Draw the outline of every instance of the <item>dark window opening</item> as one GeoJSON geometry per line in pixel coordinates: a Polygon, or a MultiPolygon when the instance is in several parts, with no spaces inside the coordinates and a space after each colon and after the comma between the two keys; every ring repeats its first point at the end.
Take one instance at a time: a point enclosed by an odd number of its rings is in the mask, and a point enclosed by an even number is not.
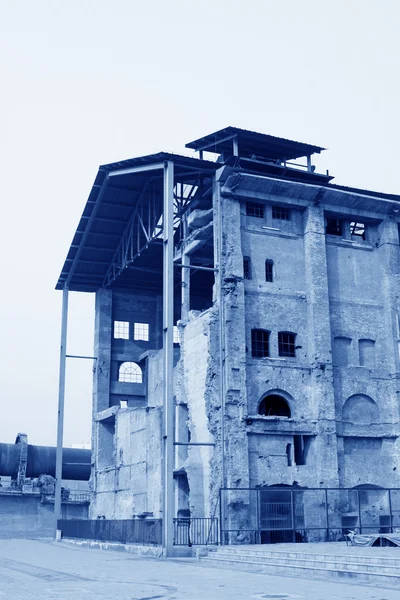
{"type": "Polygon", "coordinates": [[[301,466],[306,465],[310,446],[312,438],[311,436],[301,435],[294,435],[294,461],[297,466],[301,466]]]}
{"type": "Polygon", "coordinates": [[[352,237],[355,236],[356,238],[360,238],[364,240],[366,239],[366,227],[364,223],[362,223],[354,221],[350,223],[350,233],[352,237]]]}
{"type": "Polygon", "coordinates": [[[291,418],[291,413],[290,408],[286,400],[281,396],[274,394],[267,396],[260,402],[258,410],[258,414],[265,416],[275,416],[291,418]]]}
{"type": "Polygon", "coordinates": [[[279,206],[272,206],[272,217],[273,219],[290,221],[291,214],[290,216],[290,211],[288,208],[279,206]]]}
{"type": "Polygon", "coordinates": [[[251,202],[246,202],[246,215],[252,217],[260,218],[264,218],[264,205],[259,203],[251,202]]]}
{"type": "Polygon", "coordinates": [[[342,236],[343,230],[342,221],[338,219],[327,219],[326,230],[326,234],[340,236],[342,236]]]}
{"type": "Polygon", "coordinates": [[[272,260],[266,260],[265,263],[265,280],[268,282],[273,282],[273,266],[274,264],[272,260]]]}
{"type": "Polygon", "coordinates": [[[252,349],[252,357],[260,358],[261,357],[269,357],[269,338],[270,332],[265,330],[259,329],[253,329],[251,333],[252,349]]]}
{"type": "Polygon", "coordinates": [[[292,466],[292,461],[291,452],[292,444],[287,444],[286,446],[287,464],[288,466],[292,466]]]}
{"type": "Polygon", "coordinates": [[[251,266],[251,262],[250,257],[243,257],[243,273],[244,279],[248,280],[252,279],[251,266]]]}
{"type": "Polygon", "coordinates": [[[288,332],[278,332],[278,339],[279,357],[296,357],[296,349],[295,344],[296,334],[288,332]]]}

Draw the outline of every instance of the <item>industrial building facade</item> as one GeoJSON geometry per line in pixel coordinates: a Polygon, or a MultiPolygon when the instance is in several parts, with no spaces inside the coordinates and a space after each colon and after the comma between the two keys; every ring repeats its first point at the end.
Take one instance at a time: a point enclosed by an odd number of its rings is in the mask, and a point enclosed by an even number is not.
{"type": "MultiPolygon", "coordinates": [[[[229,127],[186,145],[199,154],[199,159],[162,153],[100,167],[58,283],[57,289],[96,292],[91,516],[112,519],[164,517],[212,517],[223,509],[228,531],[236,531],[235,540],[245,539],[257,512],[251,491],[279,486],[283,489],[400,488],[399,392],[400,360],[399,197],[335,185],[329,175],[317,173],[311,158],[323,148],[229,127]],[[212,153],[213,160],[204,160],[204,153],[212,153]]],[[[337,501],[338,527],[351,523],[352,510],[337,501]]],[[[386,514],[387,498],[376,492],[377,518],[386,514]]],[[[400,495],[391,495],[391,511],[400,510],[400,495]]]]}

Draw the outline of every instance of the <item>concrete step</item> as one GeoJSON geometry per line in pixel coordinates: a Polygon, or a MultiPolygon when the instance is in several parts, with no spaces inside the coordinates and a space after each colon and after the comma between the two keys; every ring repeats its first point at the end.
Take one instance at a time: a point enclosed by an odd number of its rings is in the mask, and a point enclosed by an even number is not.
{"type": "Polygon", "coordinates": [[[309,566],[301,566],[293,564],[278,564],[272,561],[268,562],[258,563],[253,560],[242,560],[233,556],[226,558],[218,557],[218,553],[213,552],[206,556],[200,557],[200,561],[210,566],[215,566],[219,568],[228,568],[237,570],[252,571],[274,574],[281,574],[293,577],[300,577],[329,580],[336,580],[341,579],[352,580],[356,583],[375,584],[380,584],[384,587],[391,587],[396,588],[400,587],[400,573],[396,572],[388,573],[383,573],[378,570],[376,572],[364,571],[354,571],[341,568],[325,568],[309,566]]]}
{"type": "Polygon", "coordinates": [[[304,556],[300,556],[293,558],[285,556],[279,557],[276,556],[272,557],[247,553],[234,553],[219,551],[211,556],[215,559],[236,560],[262,565],[272,563],[276,565],[288,566],[300,566],[330,570],[342,570],[356,572],[369,572],[373,573],[377,572],[387,574],[400,574],[397,565],[389,565],[384,562],[374,563],[364,560],[364,562],[353,562],[349,556],[347,561],[346,557],[336,557],[330,556],[328,560],[320,558],[311,558],[304,556]]]}
{"type": "Polygon", "coordinates": [[[373,565],[383,565],[391,567],[394,569],[400,569],[400,548],[399,551],[399,558],[394,558],[381,553],[376,556],[360,555],[355,555],[351,553],[341,554],[336,554],[326,553],[322,554],[318,553],[289,551],[279,551],[245,547],[239,547],[223,546],[218,548],[214,552],[215,555],[228,554],[233,557],[245,555],[251,557],[269,559],[275,558],[280,559],[287,559],[294,560],[299,559],[303,560],[332,562],[345,564],[350,563],[355,563],[373,565]]]}

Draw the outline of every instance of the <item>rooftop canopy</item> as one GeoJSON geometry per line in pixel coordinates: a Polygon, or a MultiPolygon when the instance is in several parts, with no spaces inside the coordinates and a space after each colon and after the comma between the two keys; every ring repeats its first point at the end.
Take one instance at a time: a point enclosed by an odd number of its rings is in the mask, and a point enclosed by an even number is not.
{"type": "Polygon", "coordinates": [[[100,166],[55,289],[67,288],[73,291],[93,292],[104,286],[116,285],[130,289],[158,289],[161,283],[160,278],[162,271],[155,271],[154,266],[162,255],[162,239],[163,175],[162,168],[167,161],[173,162],[175,183],[189,194],[196,190],[204,196],[204,190],[211,186],[211,177],[220,164],[168,153],[163,152],[155,154],[100,166]],[[133,267],[121,269],[119,256],[124,249],[123,244],[128,237],[132,263],[135,259],[136,271],[132,271],[133,267]]]}
{"type": "Polygon", "coordinates": [[[230,126],[186,144],[186,147],[199,151],[205,151],[220,154],[226,153],[227,155],[236,154],[241,157],[252,158],[260,158],[275,161],[281,161],[292,160],[322,152],[324,148],[304,143],[289,140],[265,134],[250,131],[230,126]],[[234,145],[234,141],[237,145],[237,152],[233,151],[234,145]]]}

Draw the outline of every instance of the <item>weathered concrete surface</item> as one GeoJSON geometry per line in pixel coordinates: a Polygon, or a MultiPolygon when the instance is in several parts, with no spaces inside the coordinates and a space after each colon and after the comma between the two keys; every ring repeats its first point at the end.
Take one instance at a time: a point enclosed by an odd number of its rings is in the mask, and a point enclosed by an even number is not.
{"type": "MultiPolygon", "coordinates": [[[[19,537],[23,538],[30,537],[35,538],[48,537],[54,535],[55,526],[54,515],[54,503],[41,502],[40,494],[23,494],[14,493],[6,494],[4,493],[0,495],[0,538],[19,537]]],[[[77,519],[83,519],[88,517],[88,506],[84,504],[72,504],[62,503],[62,518],[77,519]]]]}
{"type": "Polygon", "coordinates": [[[73,599],[138,600],[244,600],[275,598],[303,600],[398,600],[398,590],[375,588],[344,583],[325,582],[244,572],[206,567],[192,559],[167,559],[141,558],[116,552],[105,552],[43,541],[7,540],[0,545],[0,597],[9,600],[69,600],[73,599]]]}

